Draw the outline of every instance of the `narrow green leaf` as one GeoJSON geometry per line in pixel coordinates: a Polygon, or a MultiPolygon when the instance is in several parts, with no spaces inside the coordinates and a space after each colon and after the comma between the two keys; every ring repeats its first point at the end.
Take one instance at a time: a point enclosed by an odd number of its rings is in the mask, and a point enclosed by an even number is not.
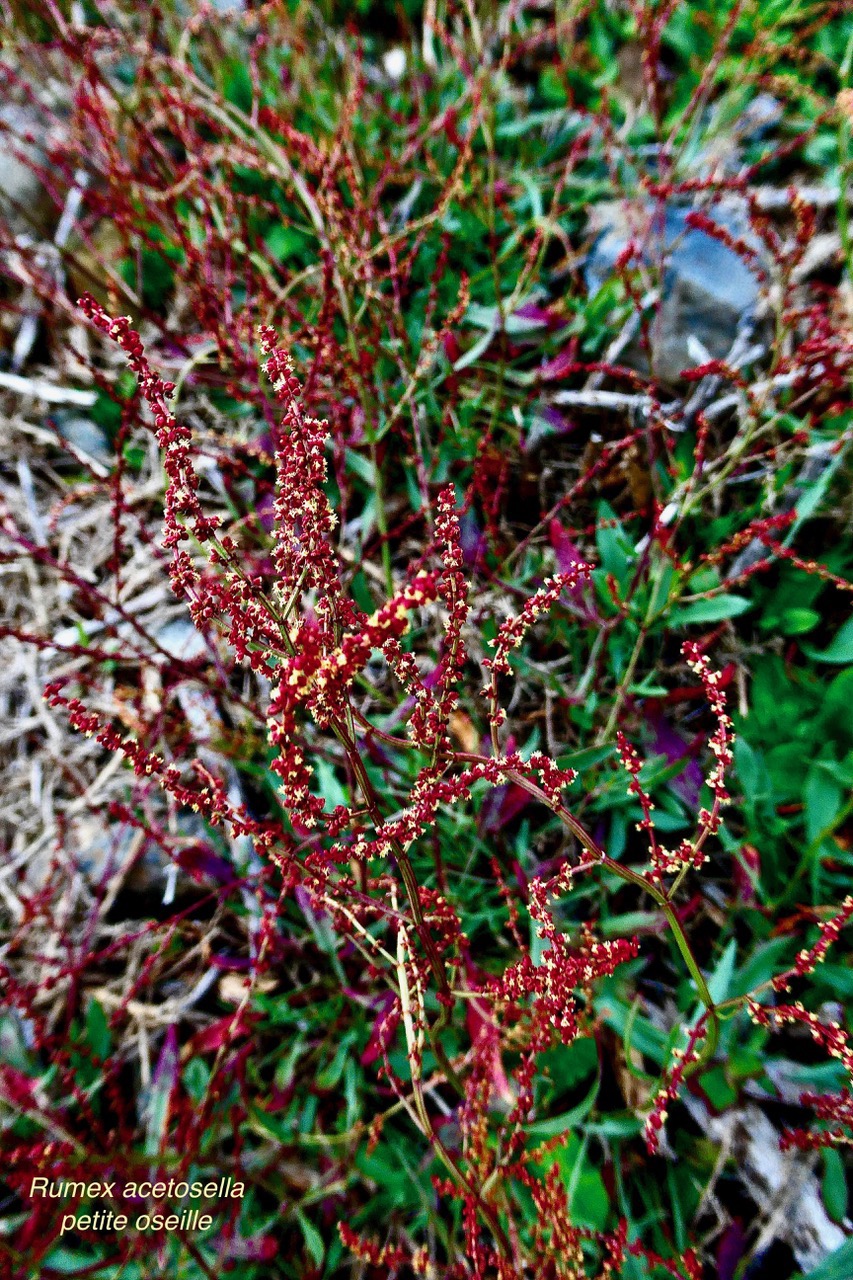
{"type": "Polygon", "coordinates": [[[828,647],[821,651],[815,649],[811,646],[802,645],[803,652],[816,661],[827,663],[840,664],[853,662],[853,617],[841,627],[828,647]]]}
{"type": "Polygon", "coordinates": [[[739,616],[749,610],[751,602],[743,597],[725,593],[703,600],[695,601],[681,607],[673,609],[668,618],[669,624],[673,627],[722,621],[739,616]]]}
{"type": "Polygon", "coordinates": [[[853,1238],[848,1238],[841,1246],[816,1267],[803,1275],[803,1280],[849,1280],[853,1270],[853,1238]]]}
{"type": "Polygon", "coordinates": [[[321,1268],[325,1255],[325,1248],[321,1235],[306,1216],[299,1208],[296,1212],[307,1250],[315,1265],[321,1268]]]}
{"type": "Polygon", "coordinates": [[[847,1214],[848,1198],[846,1175],[843,1161],[837,1149],[833,1147],[826,1147],[823,1152],[824,1170],[822,1180],[822,1196],[828,1215],[836,1222],[841,1223],[847,1214]]]}

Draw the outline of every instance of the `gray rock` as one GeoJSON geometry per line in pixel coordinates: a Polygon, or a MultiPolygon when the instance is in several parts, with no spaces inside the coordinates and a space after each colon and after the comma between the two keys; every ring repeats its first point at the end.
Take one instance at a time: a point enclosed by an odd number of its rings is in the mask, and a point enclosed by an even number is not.
{"type": "Polygon", "coordinates": [[[208,643],[189,618],[176,618],[161,626],[155,634],[155,638],[160,647],[172,656],[184,661],[190,661],[208,651],[208,643]]]}
{"type": "MultiPolygon", "coordinates": [[[[759,309],[761,290],[759,275],[740,255],[715,237],[686,223],[690,207],[671,203],[662,210],[649,205],[627,209],[621,205],[610,205],[598,210],[596,220],[601,231],[589,255],[584,269],[589,293],[596,293],[613,275],[615,262],[633,239],[640,260],[649,268],[662,259],[662,301],[651,326],[652,366],[638,340],[626,347],[622,361],[664,383],[677,384],[683,371],[703,362],[703,351],[713,358],[725,358],[742,328],[755,322],[759,309]]],[[[763,267],[767,261],[743,211],[735,205],[710,210],[706,215],[734,238],[742,240],[754,251],[763,267]]]]}
{"type": "Polygon", "coordinates": [[[76,850],[81,869],[94,881],[103,878],[108,878],[124,870],[137,845],[137,834],[135,829],[124,823],[105,824],[100,818],[90,814],[74,817],[69,824],[69,848],[76,850]]]}
{"type": "Polygon", "coordinates": [[[50,221],[53,210],[52,203],[34,167],[46,165],[46,152],[34,142],[23,140],[28,136],[38,138],[44,135],[44,127],[38,117],[29,109],[9,102],[0,104],[0,216],[14,235],[30,235],[43,233],[50,221]]]}
{"type": "Polygon", "coordinates": [[[114,462],[115,454],[110,442],[102,428],[89,419],[75,414],[59,411],[53,415],[59,436],[76,452],[86,457],[95,459],[106,464],[114,462]]]}

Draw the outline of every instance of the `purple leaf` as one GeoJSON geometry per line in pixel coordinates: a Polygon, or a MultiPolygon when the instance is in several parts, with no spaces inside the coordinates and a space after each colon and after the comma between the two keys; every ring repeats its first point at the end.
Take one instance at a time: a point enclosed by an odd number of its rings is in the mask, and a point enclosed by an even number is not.
{"type": "Polygon", "coordinates": [[[653,733],[651,748],[655,754],[664,756],[669,764],[674,764],[683,760],[684,764],[682,770],[670,781],[673,791],[691,808],[695,808],[698,802],[703,780],[702,770],[692,754],[692,749],[662,714],[656,713],[647,718],[653,733]]]}
{"type": "Polygon", "coordinates": [[[741,1223],[738,1219],[734,1219],[726,1228],[719,1240],[717,1248],[717,1274],[718,1280],[733,1280],[739,1263],[746,1253],[747,1245],[747,1239],[741,1223]]]}
{"type": "Polygon", "coordinates": [[[514,783],[508,783],[494,788],[486,798],[481,811],[479,829],[481,834],[492,833],[501,829],[510,822],[532,801],[528,792],[514,783]]]}
{"type": "MultiPolygon", "coordinates": [[[[556,516],[549,524],[549,539],[555,554],[558,568],[561,573],[571,572],[584,562],[583,556],[556,516]]],[[[595,604],[593,596],[580,582],[579,583],[565,593],[568,599],[577,607],[583,610],[585,618],[597,623],[602,621],[595,604]]]]}
{"type": "Polygon", "coordinates": [[[480,563],[486,552],[486,538],[480,527],[474,512],[469,510],[460,518],[460,543],[463,554],[463,560],[466,567],[471,568],[475,567],[480,563]]]}
{"type": "Polygon", "coordinates": [[[210,845],[200,842],[174,850],[174,858],[178,865],[192,877],[196,882],[200,882],[206,877],[220,884],[230,884],[238,878],[233,866],[215,852],[210,845]]]}
{"type": "Polygon", "coordinates": [[[382,994],[376,1001],[378,1011],[366,1046],[360,1058],[361,1064],[366,1066],[387,1053],[392,1043],[402,1016],[398,998],[393,992],[389,991],[382,994]]]}
{"type": "Polygon", "coordinates": [[[572,344],[552,358],[539,366],[537,373],[539,379],[545,381],[556,380],[566,377],[577,368],[577,363],[575,346],[572,344]]]}
{"type": "Polygon", "coordinates": [[[551,330],[558,330],[566,327],[568,323],[567,319],[548,308],[531,302],[519,306],[512,314],[519,318],[543,324],[551,330]]]}

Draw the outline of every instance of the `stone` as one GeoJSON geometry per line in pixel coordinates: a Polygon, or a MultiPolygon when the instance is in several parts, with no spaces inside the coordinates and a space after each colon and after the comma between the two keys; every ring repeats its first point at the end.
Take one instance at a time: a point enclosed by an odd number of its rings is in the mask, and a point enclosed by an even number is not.
{"type": "Polygon", "coordinates": [[[34,112],[14,103],[0,103],[0,217],[15,236],[43,235],[55,214],[54,207],[35,169],[46,164],[47,156],[43,147],[27,139],[43,137],[45,127],[34,112]]]}
{"type": "Polygon", "coordinates": [[[189,618],[177,618],[171,620],[157,630],[155,638],[159,646],[173,657],[188,662],[208,652],[208,643],[189,618]]]}
{"type": "MultiPolygon", "coordinates": [[[[638,340],[631,342],[619,360],[665,384],[679,384],[682,372],[704,362],[704,351],[712,358],[725,359],[744,326],[753,326],[760,312],[761,284],[758,273],[743,257],[714,236],[687,223],[690,206],[671,202],[664,207],[608,205],[598,210],[595,219],[600,231],[584,265],[587,287],[593,295],[613,276],[615,263],[632,240],[645,267],[653,267],[663,251],[662,301],[651,323],[652,365],[638,340]]],[[[767,265],[762,246],[752,232],[743,209],[734,203],[709,209],[705,215],[736,239],[744,241],[756,254],[763,268],[767,265]]]]}
{"type": "Polygon", "coordinates": [[[75,452],[86,458],[92,458],[109,466],[115,460],[115,452],[106,434],[101,427],[89,419],[66,411],[59,410],[52,415],[59,437],[75,452]]]}

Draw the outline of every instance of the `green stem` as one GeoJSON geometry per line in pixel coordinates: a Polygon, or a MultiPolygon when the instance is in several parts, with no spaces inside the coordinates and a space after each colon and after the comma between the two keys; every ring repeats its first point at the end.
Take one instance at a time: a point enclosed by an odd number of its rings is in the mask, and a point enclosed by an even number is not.
{"type": "Polygon", "coordinates": [[[619,684],[607,722],[597,739],[597,745],[602,745],[610,740],[616,725],[617,719],[631,682],[647,635],[646,625],[644,622],[640,627],[635,644],[622,679],[619,684]]]}
{"type": "MultiPolygon", "coordinates": [[[[595,862],[622,880],[649,894],[662,910],[676,945],[694,982],[709,1021],[708,1032],[699,1058],[691,1065],[690,1074],[711,1058],[716,1050],[719,1037],[719,1020],[716,1006],[676,913],[665,892],[643,874],[618,862],[606,854],[574,815],[559,802],[552,801],[538,785],[514,770],[509,770],[506,776],[554,812],[588,852],[592,854],[595,862]]],[[[472,760],[480,757],[465,757],[472,760]]]]}

